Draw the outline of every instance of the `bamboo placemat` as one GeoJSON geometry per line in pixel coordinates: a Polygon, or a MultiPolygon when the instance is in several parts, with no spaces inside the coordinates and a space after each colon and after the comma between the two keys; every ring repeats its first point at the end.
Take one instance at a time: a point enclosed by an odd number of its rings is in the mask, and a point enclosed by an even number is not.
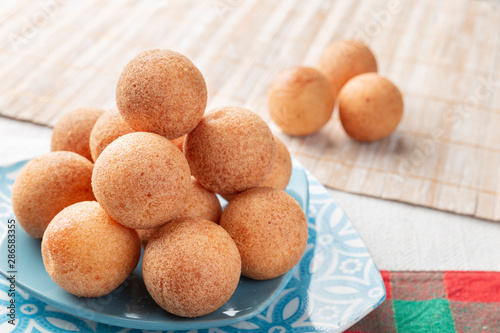
{"type": "Polygon", "coordinates": [[[170,48],[185,54],[203,71],[209,90],[209,108],[225,105],[243,105],[260,114],[283,139],[291,151],[327,186],[342,190],[406,202],[500,221],[500,0],[407,1],[399,0],[343,1],[301,0],[125,1],[24,0],[2,1],[0,8],[0,115],[52,126],[62,114],[78,107],[113,107],[116,81],[124,65],[140,51],[155,48],[170,48]],[[292,138],[285,135],[272,123],[266,109],[266,93],[271,82],[282,69],[298,64],[314,66],[322,50],[331,42],[341,38],[358,38],[369,44],[378,58],[379,72],[399,85],[405,96],[405,115],[397,132],[387,139],[371,144],[359,144],[347,138],[340,125],[337,113],[322,131],[306,138],[292,138]]]}

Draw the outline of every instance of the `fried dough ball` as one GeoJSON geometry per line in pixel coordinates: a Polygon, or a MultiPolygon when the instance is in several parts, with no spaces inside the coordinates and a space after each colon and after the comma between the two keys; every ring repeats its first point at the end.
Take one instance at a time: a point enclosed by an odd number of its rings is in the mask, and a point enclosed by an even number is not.
{"type": "Polygon", "coordinates": [[[281,139],[274,135],[274,139],[276,147],[276,155],[271,171],[261,184],[258,186],[266,186],[275,188],[285,190],[287,186],[291,176],[292,169],[292,165],[291,156],[286,146],[281,139]]]}
{"type": "MultiPolygon", "coordinates": [[[[191,177],[191,190],[186,204],[183,210],[179,215],[178,218],[183,217],[189,217],[202,219],[211,221],[218,224],[222,210],[221,205],[216,195],[212,192],[206,189],[199,184],[194,177],[191,177]]],[[[137,229],[142,245],[146,246],[153,234],[157,232],[159,228],[153,229],[137,229]]]]}
{"type": "MultiPolygon", "coordinates": [[[[271,187],[279,189],[285,190],[287,186],[291,176],[292,170],[292,163],[290,154],[285,144],[275,134],[274,139],[276,147],[276,156],[270,173],[265,179],[258,187],[271,187]]],[[[223,197],[228,201],[232,200],[237,194],[232,195],[224,195],[223,197]]]]}
{"type": "Polygon", "coordinates": [[[297,136],[305,136],[319,131],[328,121],[333,113],[336,97],[327,78],[316,69],[308,67],[297,66],[281,72],[271,86],[268,95],[268,106],[270,114],[275,123],[287,134],[297,136]]]}
{"type": "Polygon", "coordinates": [[[107,111],[97,120],[91,132],[89,141],[92,158],[94,162],[95,162],[101,153],[108,145],[119,137],[129,133],[134,132],[121,116],[118,110],[116,108],[107,111]]]}
{"type": "Polygon", "coordinates": [[[191,177],[191,190],[186,204],[183,210],[178,217],[189,217],[205,219],[213,222],[218,223],[222,212],[222,208],[216,194],[206,189],[193,177],[191,177]]]}
{"type": "Polygon", "coordinates": [[[308,236],[307,219],[298,202],[284,191],[268,187],[257,187],[244,192],[233,199],[226,207],[221,217],[220,224],[233,238],[240,253],[242,261],[242,274],[253,279],[262,280],[275,278],[291,270],[300,260],[306,248],[308,236]]]}
{"type": "Polygon", "coordinates": [[[216,310],[229,300],[233,294],[239,282],[241,270],[241,259],[237,248],[230,236],[223,228],[216,224],[207,220],[190,218],[180,218],[167,223],[151,238],[145,250],[142,263],[143,276],[147,289],[157,304],[167,311],[176,315],[184,317],[195,317],[204,315],[216,310]]]}
{"type": "Polygon", "coordinates": [[[95,164],[92,179],[92,186],[96,199],[115,221],[127,227],[137,229],[149,229],[159,227],[178,215],[183,209],[188,197],[191,184],[190,172],[188,164],[183,154],[173,143],[161,136],[152,133],[140,132],[134,132],[123,136],[112,142],[101,154],[95,164]]]}
{"type": "Polygon", "coordinates": [[[104,110],[87,108],[81,108],[65,114],[59,119],[53,129],[51,140],[51,151],[71,151],[81,155],[92,161],[92,158],[89,145],[90,134],[97,120],[104,112],[104,110]]]}
{"type": "Polygon", "coordinates": [[[74,204],[61,211],[53,220],[48,227],[43,237],[41,248],[43,261],[48,274],[60,287],[72,294],[83,297],[97,297],[105,295],[117,288],[130,274],[136,266],[139,260],[141,251],[139,238],[136,232],[117,223],[105,212],[96,201],[87,201],[74,204]]]}
{"type": "Polygon", "coordinates": [[[347,81],[358,75],[369,72],[377,72],[377,63],[374,55],[367,45],[357,40],[339,40],[329,45],[324,51],[320,57],[318,67],[320,71],[324,74],[331,83],[336,95],[347,81]]]}
{"type": "Polygon", "coordinates": [[[190,133],[186,137],[184,145],[184,153],[191,169],[192,174],[202,186],[213,192],[223,194],[234,194],[259,185],[270,172],[275,156],[275,147],[273,135],[265,122],[256,114],[242,107],[224,107],[212,111],[206,114],[197,127],[190,133]]]}
{"type": "Polygon", "coordinates": [[[402,96],[398,88],[389,80],[375,73],[367,73],[355,77],[349,81],[342,89],[339,95],[339,114],[342,125],[348,135],[355,140],[365,142],[369,142],[381,139],[390,135],[396,128],[402,118],[404,105],[402,96]]]}
{"type": "Polygon", "coordinates": [[[170,50],[149,50],[141,53],[126,65],[118,81],[116,92],[116,99],[118,108],[125,121],[136,131],[144,131],[156,133],[172,140],[190,132],[196,126],[203,116],[207,101],[207,89],[205,81],[201,73],[191,61],[183,55],[170,50]]]}
{"type": "Polygon", "coordinates": [[[12,207],[19,223],[28,235],[34,238],[41,238],[50,222],[61,210],[68,206],[81,201],[95,200],[91,185],[91,181],[93,165],[88,159],[74,152],[60,151],[49,153],[33,159],[24,166],[15,180],[12,190],[12,207]]]}

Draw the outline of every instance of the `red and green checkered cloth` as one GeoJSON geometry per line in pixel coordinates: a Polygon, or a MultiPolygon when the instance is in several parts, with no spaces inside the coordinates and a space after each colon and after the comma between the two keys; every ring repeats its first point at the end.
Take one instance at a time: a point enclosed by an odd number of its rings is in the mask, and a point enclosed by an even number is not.
{"type": "Polygon", "coordinates": [[[387,299],[379,307],[358,323],[345,332],[350,333],[381,333],[389,332],[409,333],[418,332],[459,333],[463,332],[500,333],[500,272],[464,272],[456,271],[434,272],[397,272],[381,271],[387,291],[387,299]]]}

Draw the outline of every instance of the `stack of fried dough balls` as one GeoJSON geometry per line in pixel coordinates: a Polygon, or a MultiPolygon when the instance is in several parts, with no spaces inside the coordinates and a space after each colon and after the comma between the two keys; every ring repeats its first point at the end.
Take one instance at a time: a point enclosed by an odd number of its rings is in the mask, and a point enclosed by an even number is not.
{"type": "Polygon", "coordinates": [[[72,294],[83,297],[97,297],[112,292],[130,275],[139,261],[142,241],[144,248],[142,272],[146,288],[157,304],[170,313],[184,317],[197,317],[215,311],[230,299],[238,285],[241,275],[256,279],[271,279],[287,272],[298,263],[305,249],[308,232],[305,214],[298,203],[284,191],[290,178],[292,166],[289,152],[283,142],[273,135],[265,122],[253,112],[241,107],[222,107],[205,113],[207,90],[203,76],[191,61],[181,54],[167,50],[153,50],[141,53],[126,65],[119,79],[116,90],[117,108],[103,112],[84,108],[61,118],[54,129],[52,152],[34,160],[24,167],[14,184],[12,203],[16,214],[24,230],[33,237],[42,238],[42,256],[46,270],[56,284],[72,294]],[[224,213],[216,193],[233,199],[224,213]]]}
{"type": "Polygon", "coordinates": [[[301,136],[308,135],[319,131],[328,121],[332,115],[336,97],[338,100],[340,121],[346,133],[354,140],[365,142],[369,142],[385,138],[391,134],[397,127],[403,115],[403,98],[398,88],[389,80],[377,74],[378,69],[376,59],[369,47],[359,41],[353,40],[339,40],[328,46],[321,55],[318,65],[318,69],[298,66],[284,71],[277,77],[269,89],[268,100],[268,106],[270,114],[276,124],[286,133],[290,135],[301,136]]]}

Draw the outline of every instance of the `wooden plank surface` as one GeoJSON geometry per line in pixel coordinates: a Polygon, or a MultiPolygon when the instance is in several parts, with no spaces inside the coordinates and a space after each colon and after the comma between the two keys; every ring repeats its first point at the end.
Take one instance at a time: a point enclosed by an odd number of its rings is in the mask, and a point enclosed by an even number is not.
{"type": "Polygon", "coordinates": [[[52,126],[62,114],[78,107],[113,107],[116,81],[124,65],[140,51],[156,48],[168,48],[186,54],[203,72],[209,89],[209,108],[226,105],[242,105],[260,114],[300,160],[327,186],[351,192],[411,203],[500,221],[500,0],[414,1],[393,0],[307,1],[222,0],[204,1],[113,1],[95,0],[80,2],[69,0],[51,0],[36,2],[27,0],[1,1],[0,12],[0,115],[52,126]],[[379,72],[392,80],[401,88],[405,98],[405,115],[396,133],[387,139],[371,144],[359,144],[349,139],[342,130],[336,110],[331,121],[318,133],[305,138],[286,137],[272,122],[267,112],[266,96],[269,85],[281,70],[296,64],[315,66],[320,54],[329,43],[340,38],[358,38],[371,46],[379,63],[379,72]]]}

